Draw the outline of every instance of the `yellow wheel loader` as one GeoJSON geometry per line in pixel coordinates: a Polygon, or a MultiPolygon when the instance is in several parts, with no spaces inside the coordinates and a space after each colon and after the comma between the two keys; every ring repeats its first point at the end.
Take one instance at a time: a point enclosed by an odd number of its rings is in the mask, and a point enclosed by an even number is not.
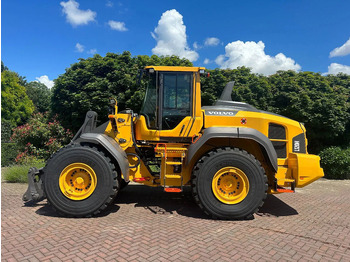
{"type": "Polygon", "coordinates": [[[306,130],[303,124],[279,115],[259,110],[249,104],[231,101],[233,82],[227,84],[219,100],[212,106],[201,107],[200,75],[206,72],[204,67],[179,67],[149,66],[141,70],[148,83],[143,105],[139,115],[131,110],[118,111],[117,101],[111,99],[108,121],[96,128],[97,114],[92,111],[88,111],[84,123],[70,144],[52,155],[44,168],[39,170],[33,168],[28,172],[29,187],[23,197],[23,201],[38,201],[46,198],[58,212],[68,216],[85,217],[98,214],[110,204],[119,191],[131,181],[154,187],[163,187],[164,191],[172,193],[181,192],[184,186],[191,186],[194,199],[204,212],[214,218],[225,219],[244,219],[252,216],[262,205],[267,194],[294,192],[295,188],[306,186],[324,175],[320,163],[320,158],[307,152],[306,130]]]}

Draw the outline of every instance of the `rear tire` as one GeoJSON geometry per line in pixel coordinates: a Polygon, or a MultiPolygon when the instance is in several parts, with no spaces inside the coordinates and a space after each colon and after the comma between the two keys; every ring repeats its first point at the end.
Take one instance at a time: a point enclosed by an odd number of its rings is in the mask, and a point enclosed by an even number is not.
{"type": "Polygon", "coordinates": [[[68,216],[79,217],[85,217],[98,214],[108,206],[116,195],[119,189],[118,174],[114,165],[110,159],[105,154],[94,147],[76,145],[72,145],[60,150],[51,157],[44,169],[44,186],[46,195],[49,202],[58,212],[68,216]]]}
{"type": "Polygon", "coordinates": [[[194,198],[197,203],[204,212],[214,218],[225,219],[242,219],[251,218],[254,213],[261,207],[266,196],[267,188],[267,179],[265,172],[260,163],[254,156],[243,150],[235,148],[219,148],[211,151],[202,157],[195,166],[192,175],[192,190],[194,198]]]}

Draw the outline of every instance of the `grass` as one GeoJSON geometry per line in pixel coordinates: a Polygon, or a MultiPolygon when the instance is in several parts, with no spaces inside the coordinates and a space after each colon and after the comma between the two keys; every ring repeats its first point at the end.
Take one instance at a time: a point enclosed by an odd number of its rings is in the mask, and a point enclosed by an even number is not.
{"type": "Polygon", "coordinates": [[[36,162],[32,164],[20,165],[15,165],[2,169],[2,175],[3,179],[7,182],[14,183],[27,183],[27,176],[29,168],[33,167],[34,166],[38,168],[44,167],[45,163],[43,162],[36,162]]]}

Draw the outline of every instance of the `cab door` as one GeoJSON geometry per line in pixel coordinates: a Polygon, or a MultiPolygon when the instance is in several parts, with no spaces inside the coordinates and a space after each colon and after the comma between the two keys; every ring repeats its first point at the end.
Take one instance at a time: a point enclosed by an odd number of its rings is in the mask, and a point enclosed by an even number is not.
{"type": "Polygon", "coordinates": [[[192,72],[161,72],[159,75],[160,99],[159,122],[159,135],[161,141],[176,142],[187,142],[191,140],[192,136],[200,131],[202,122],[201,117],[195,114],[196,109],[194,101],[196,101],[198,97],[196,95],[196,74],[192,72]],[[179,141],[179,137],[183,138],[179,141]]]}

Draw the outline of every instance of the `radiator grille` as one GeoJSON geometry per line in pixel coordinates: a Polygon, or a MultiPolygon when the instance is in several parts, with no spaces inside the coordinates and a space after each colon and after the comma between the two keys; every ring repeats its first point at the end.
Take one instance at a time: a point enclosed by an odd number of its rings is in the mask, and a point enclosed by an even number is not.
{"type": "Polygon", "coordinates": [[[272,141],[272,143],[274,147],[277,154],[277,157],[280,158],[286,158],[286,142],[272,141]]]}
{"type": "MultiPolygon", "coordinates": [[[[270,123],[269,126],[268,135],[269,139],[278,140],[286,140],[286,132],[285,127],[284,127],[281,125],[270,123]]],[[[272,145],[273,145],[276,152],[278,158],[286,158],[287,154],[286,145],[287,145],[286,141],[272,141],[272,145]]]]}
{"type": "Polygon", "coordinates": [[[286,133],[285,128],[281,125],[276,124],[272,123],[270,123],[269,126],[269,130],[268,135],[270,139],[286,139],[286,133]]]}

